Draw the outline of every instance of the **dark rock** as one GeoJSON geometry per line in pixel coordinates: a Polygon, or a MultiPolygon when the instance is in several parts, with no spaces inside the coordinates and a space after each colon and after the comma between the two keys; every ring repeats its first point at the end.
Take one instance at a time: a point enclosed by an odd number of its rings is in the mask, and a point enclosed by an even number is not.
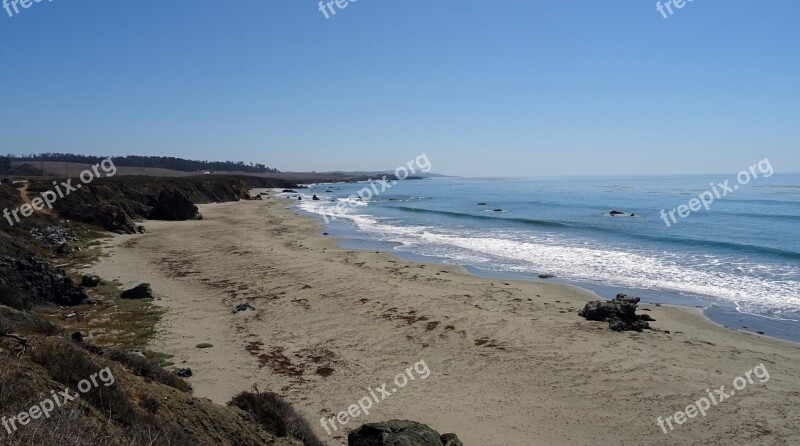
{"type": "Polygon", "coordinates": [[[442,434],[441,439],[443,446],[464,446],[460,439],[454,434],[452,433],[442,434]]]}
{"type": "Polygon", "coordinates": [[[551,274],[542,274],[538,275],[538,278],[543,279],[549,279],[555,277],[555,275],[551,274]]]}
{"type": "MultiPolygon", "coordinates": [[[[100,205],[97,209],[90,214],[92,219],[92,223],[113,232],[121,234],[130,234],[136,232],[136,226],[133,220],[124,209],[113,205],[100,205]]],[[[85,221],[90,218],[86,216],[76,216],[81,220],[85,221]]]]}
{"type": "Polygon", "coordinates": [[[317,195],[313,195],[312,200],[315,201],[319,201],[320,199],[317,195]]]}
{"type": "Polygon", "coordinates": [[[183,378],[188,378],[193,376],[193,371],[189,368],[182,368],[180,369],[175,371],[176,376],[183,378]]]}
{"type": "Polygon", "coordinates": [[[71,338],[74,342],[81,343],[83,342],[84,338],[83,334],[80,332],[74,332],[71,336],[71,338]]]}
{"type": "Polygon", "coordinates": [[[192,219],[198,217],[198,208],[187,196],[183,191],[172,188],[166,188],[161,191],[158,197],[153,204],[153,207],[150,213],[149,218],[158,220],[181,221],[192,219]]]}
{"type": "Polygon", "coordinates": [[[152,298],[154,297],[150,285],[146,283],[142,283],[131,289],[125,291],[119,296],[123,299],[139,299],[152,298]]]}
{"type": "Polygon", "coordinates": [[[392,421],[365,424],[348,434],[348,446],[464,446],[455,434],[449,434],[441,435],[436,431],[425,425],[414,421],[390,420],[392,421]]]}
{"type": "Polygon", "coordinates": [[[300,196],[299,195],[297,199],[299,200],[302,200],[302,197],[300,196]]]}
{"type": "Polygon", "coordinates": [[[10,178],[2,178],[2,180],[0,180],[0,184],[12,184],[13,182],[14,181],[10,178]]]}
{"type": "Polygon", "coordinates": [[[136,226],[136,232],[140,234],[144,234],[145,232],[145,227],[140,225],[136,226]]]}
{"type": "Polygon", "coordinates": [[[82,277],[81,286],[86,287],[94,287],[98,286],[101,282],[101,278],[99,276],[92,274],[87,274],[82,277]]]}
{"type": "Polygon", "coordinates": [[[84,348],[88,351],[94,354],[98,355],[102,355],[104,354],[104,350],[100,348],[93,345],[85,345],[84,348]]]}
{"type": "Polygon", "coordinates": [[[330,234],[327,232],[323,232],[322,235],[327,236],[330,234]]]}
{"type": "Polygon", "coordinates": [[[70,254],[74,252],[74,248],[68,243],[63,243],[56,249],[56,253],[59,255],[66,255],[70,254]]]}
{"type": "Polygon", "coordinates": [[[233,311],[233,314],[239,313],[239,312],[251,310],[249,311],[255,311],[254,307],[248,303],[243,303],[238,305],[237,305],[233,311]]]}
{"type": "Polygon", "coordinates": [[[479,206],[485,206],[488,204],[485,202],[481,202],[476,204],[479,206]]]}
{"type": "Polygon", "coordinates": [[[620,215],[624,215],[624,213],[623,212],[614,210],[614,211],[609,212],[609,215],[613,216],[620,215]]]}
{"type": "Polygon", "coordinates": [[[88,297],[83,289],[76,286],[63,270],[55,268],[48,263],[40,260],[33,255],[16,257],[8,256],[0,256],[0,303],[16,309],[28,309],[35,305],[43,305],[54,304],[62,306],[71,306],[78,305],[86,301],[88,297]]]}
{"type": "Polygon", "coordinates": [[[290,189],[285,189],[281,192],[286,193],[298,193],[294,190],[290,189]]]}
{"type": "Polygon", "coordinates": [[[494,212],[503,212],[503,210],[501,209],[494,209],[494,212]]]}
{"type": "Polygon", "coordinates": [[[583,309],[579,311],[579,315],[588,320],[608,322],[611,329],[615,331],[640,331],[650,328],[647,320],[652,320],[649,315],[636,316],[635,312],[640,299],[635,297],[618,294],[612,301],[592,301],[587,303],[583,309]]]}

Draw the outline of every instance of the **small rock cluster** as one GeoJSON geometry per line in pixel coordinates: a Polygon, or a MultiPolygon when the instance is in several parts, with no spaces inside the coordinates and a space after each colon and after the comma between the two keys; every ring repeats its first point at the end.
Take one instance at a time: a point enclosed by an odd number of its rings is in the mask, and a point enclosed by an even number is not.
{"type": "Polygon", "coordinates": [[[464,446],[455,434],[450,433],[441,435],[436,431],[425,425],[414,421],[392,420],[391,421],[366,424],[348,434],[348,446],[464,446]]]}
{"type": "Polygon", "coordinates": [[[71,229],[67,227],[51,226],[32,229],[30,233],[31,236],[42,244],[51,248],[58,248],[71,242],[78,241],[71,229]]]}
{"type": "Polygon", "coordinates": [[[648,315],[636,315],[635,311],[640,300],[639,297],[628,296],[623,294],[618,294],[615,298],[609,301],[603,301],[601,300],[588,302],[585,306],[578,314],[588,320],[595,321],[604,321],[609,323],[609,327],[614,331],[636,331],[640,332],[644,329],[650,329],[648,321],[655,321],[648,315]]]}

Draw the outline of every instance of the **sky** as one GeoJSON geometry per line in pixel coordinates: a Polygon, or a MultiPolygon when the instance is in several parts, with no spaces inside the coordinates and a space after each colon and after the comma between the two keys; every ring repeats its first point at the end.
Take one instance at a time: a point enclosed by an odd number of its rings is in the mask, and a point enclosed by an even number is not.
{"type": "Polygon", "coordinates": [[[777,172],[800,172],[800,1],[693,0],[664,19],[654,1],[520,0],[356,0],[326,19],[317,0],[154,1],[45,0],[10,15],[0,8],[0,153],[64,152],[103,155],[161,155],[197,159],[257,162],[285,171],[390,170],[425,152],[436,173],[471,176],[624,175],[732,173],[768,157],[777,172]]]}

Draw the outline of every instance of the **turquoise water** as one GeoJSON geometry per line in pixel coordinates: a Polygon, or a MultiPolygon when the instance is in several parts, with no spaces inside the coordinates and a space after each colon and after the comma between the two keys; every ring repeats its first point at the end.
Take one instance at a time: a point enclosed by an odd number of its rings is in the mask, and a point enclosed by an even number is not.
{"type": "Polygon", "coordinates": [[[387,249],[406,256],[461,265],[480,275],[535,279],[539,274],[552,274],[560,281],[581,285],[609,298],[618,292],[634,293],[645,301],[704,307],[711,318],[731,327],[766,331],[769,335],[800,341],[800,176],[753,171],[759,176],[740,183],[736,175],[594,178],[441,178],[398,182],[385,190],[383,185],[357,184],[312,185],[297,206],[309,213],[327,217],[329,232],[344,237],[351,246],[387,249]],[[708,210],[699,202],[689,202],[700,195],[708,202],[708,210]],[[361,190],[365,200],[347,198],[361,190]],[[624,212],[623,216],[609,216],[611,210],[624,212]],[[681,217],[677,211],[680,205],[686,205],[681,217]],[[322,200],[311,201],[312,193],[322,200]]]}

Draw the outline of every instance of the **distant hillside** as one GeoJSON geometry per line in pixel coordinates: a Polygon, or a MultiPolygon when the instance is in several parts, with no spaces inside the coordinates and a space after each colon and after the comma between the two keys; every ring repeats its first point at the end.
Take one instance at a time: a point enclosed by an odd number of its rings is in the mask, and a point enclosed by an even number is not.
{"type": "MultiPolygon", "coordinates": [[[[190,160],[174,157],[129,155],[112,157],[117,167],[143,168],[151,168],[164,169],[182,172],[215,171],[238,172],[255,174],[266,173],[279,173],[277,169],[268,167],[262,164],[246,163],[242,161],[235,162],[231,161],[202,161],[190,160]]],[[[34,155],[1,157],[0,162],[0,170],[4,167],[9,168],[11,161],[20,161],[32,164],[40,162],[53,162],[83,164],[95,164],[100,162],[106,157],[58,153],[45,153],[34,155]]]]}
{"type": "MultiPolygon", "coordinates": [[[[395,177],[395,171],[390,171],[338,171],[326,172],[326,174],[337,175],[351,176],[376,178],[385,175],[388,177],[395,177]]],[[[446,175],[428,172],[427,173],[421,172],[417,172],[409,176],[408,179],[421,178],[427,178],[446,177],[449,175],[446,175]]]]}

